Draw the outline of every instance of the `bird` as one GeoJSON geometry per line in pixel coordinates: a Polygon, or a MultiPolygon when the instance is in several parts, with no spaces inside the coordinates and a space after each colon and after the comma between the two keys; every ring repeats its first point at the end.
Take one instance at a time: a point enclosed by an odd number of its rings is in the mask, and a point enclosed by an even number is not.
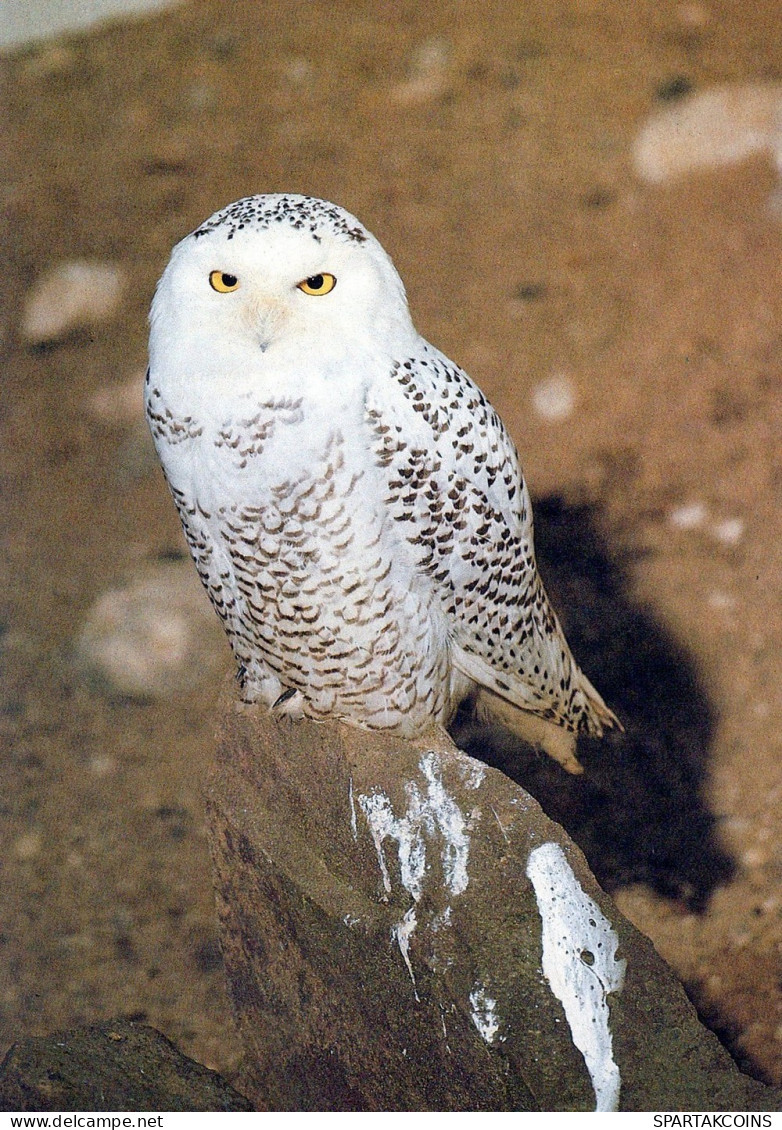
{"type": "Polygon", "coordinates": [[[217,211],[175,246],[152,299],[145,408],[154,443],[198,572],[234,651],[241,700],[266,706],[277,718],[335,720],[413,740],[449,723],[464,702],[541,748],[571,774],[583,771],[575,753],[578,734],[599,736],[620,723],[576,663],[536,568],[531,501],[514,442],[478,384],[415,330],[402,280],[381,244],[355,216],[332,202],[292,192],[249,195],[217,211]]]}

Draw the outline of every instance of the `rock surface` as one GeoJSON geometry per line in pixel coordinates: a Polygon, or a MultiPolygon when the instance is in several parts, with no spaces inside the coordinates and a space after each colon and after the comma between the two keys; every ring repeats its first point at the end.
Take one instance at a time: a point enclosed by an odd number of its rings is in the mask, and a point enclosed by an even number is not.
{"type": "Polygon", "coordinates": [[[80,664],[114,693],[141,699],[167,698],[172,695],[208,683],[224,662],[224,643],[222,633],[189,561],[174,561],[148,568],[125,586],[104,592],[89,610],[76,643],[76,651],[80,664]]]}
{"type": "Polygon", "coordinates": [[[98,1026],[21,1041],[13,1046],[0,1067],[0,1111],[251,1111],[253,1106],[216,1073],[183,1055],[162,1035],[152,1028],[117,1019],[98,1026]]]}
{"type": "Polygon", "coordinates": [[[96,325],[112,318],[118,310],[126,282],[124,271],[114,264],[79,261],[70,261],[56,265],[39,277],[26,297],[20,331],[23,340],[29,345],[38,346],[62,340],[76,330],[96,325]]]}
{"type": "Polygon", "coordinates": [[[713,1035],[702,1027],[677,980],[646,939],[625,921],[593,879],[580,852],[527,794],[502,774],[459,752],[442,732],[418,746],[336,725],[277,722],[265,712],[224,704],[217,764],[209,787],[208,806],[224,958],[247,1061],[244,1088],[260,1108],[292,1110],[530,1110],[779,1109],[782,1095],[743,1076],[713,1035]]]}

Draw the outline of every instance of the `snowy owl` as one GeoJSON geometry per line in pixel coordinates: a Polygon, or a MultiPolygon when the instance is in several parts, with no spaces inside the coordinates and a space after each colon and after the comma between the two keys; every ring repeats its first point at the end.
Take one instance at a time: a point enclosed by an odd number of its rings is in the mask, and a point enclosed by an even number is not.
{"type": "Polygon", "coordinates": [[[356,218],[332,203],[291,193],[246,197],[217,212],[176,246],[153,299],[145,404],[151,431],[196,567],[227,633],[236,659],[242,698],[297,717],[333,718],[417,740],[434,724],[446,725],[466,698],[545,750],[572,773],[582,770],[575,756],[576,734],[600,735],[618,721],[577,666],[539,578],[535,562],[530,501],[514,445],[492,406],[466,373],[418,335],[411,320],[402,282],[385,250],[356,218]]]}

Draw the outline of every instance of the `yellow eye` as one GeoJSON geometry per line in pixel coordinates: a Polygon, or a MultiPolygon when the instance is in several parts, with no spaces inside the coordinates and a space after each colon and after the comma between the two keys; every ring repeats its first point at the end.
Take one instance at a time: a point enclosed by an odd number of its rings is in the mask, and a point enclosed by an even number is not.
{"type": "Polygon", "coordinates": [[[328,273],[320,273],[309,277],[298,284],[298,288],[307,295],[317,296],[326,295],[334,289],[337,281],[335,275],[328,273]]]}
{"type": "Polygon", "coordinates": [[[209,276],[209,281],[212,288],[219,293],[228,293],[236,290],[239,286],[239,279],[230,273],[213,270],[209,276]]]}

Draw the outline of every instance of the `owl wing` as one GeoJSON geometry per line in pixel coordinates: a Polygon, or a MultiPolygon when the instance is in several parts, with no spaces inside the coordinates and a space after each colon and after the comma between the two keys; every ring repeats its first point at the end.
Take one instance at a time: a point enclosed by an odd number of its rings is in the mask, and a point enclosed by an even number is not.
{"type": "Polygon", "coordinates": [[[576,664],[538,574],[534,554],[531,504],[515,447],[495,410],[469,376],[438,352],[424,343],[417,354],[393,365],[389,380],[372,385],[365,404],[375,457],[385,473],[387,507],[417,557],[418,568],[434,579],[450,628],[452,663],[475,683],[517,707],[573,730],[599,734],[614,717],[576,664]]]}

